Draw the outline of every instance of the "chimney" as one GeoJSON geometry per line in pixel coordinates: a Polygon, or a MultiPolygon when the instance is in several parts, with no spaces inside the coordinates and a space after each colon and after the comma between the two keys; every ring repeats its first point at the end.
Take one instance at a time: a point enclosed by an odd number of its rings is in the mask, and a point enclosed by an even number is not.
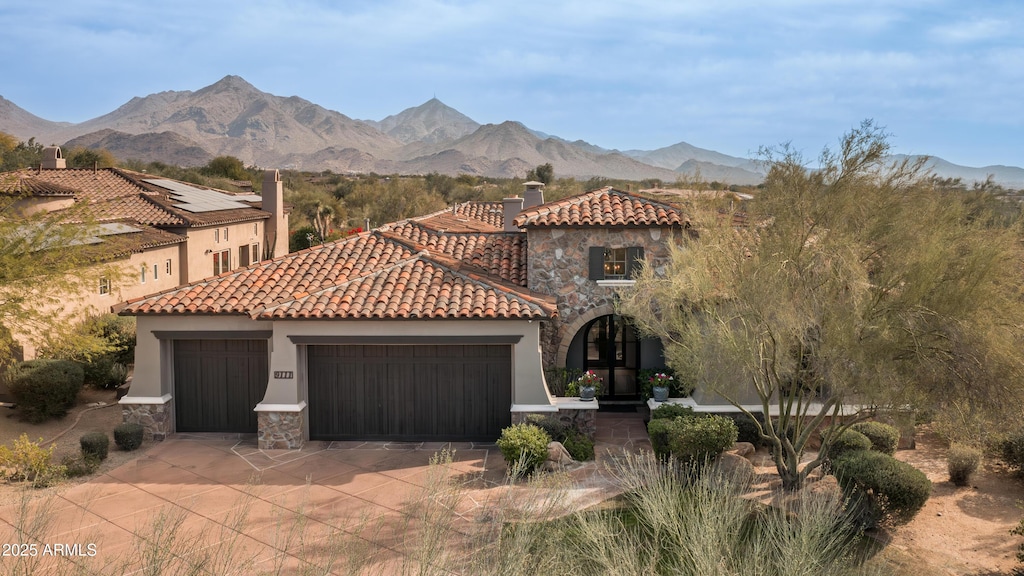
{"type": "Polygon", "coordinates": [[[524,203],[524,209],[527,209],[544,204],[543,189],[544,185],[542,182],[534,181],[525,182],[524,203]]]}
{"type": "Polygon", "coordinates": [[[56,146],[51,146],[49,147],[45,147],[42,152],[42,158],[41,169],[66,169],[66,161],[63,157],[60,148],[56,146]]]}
{"type": "Polygon", "coordinates": [[[509,232],[515,232],[520,231],[518,227],[514,225],[513,221],[523,209],[524,203],[524,199],[519,197],[503,198],[503,211],[504,231],[509,232]]]}
{"type": "Polygon", "coordinates": [[[265,170],[262,191],[262,207],[264,211],[270,212],[273,216],[265,223],[265,242],[272,251],[271,257],[278,257],[288,253],[288,218],[284,211],[283,198],[283,184],[278,170],[265,170]]]}

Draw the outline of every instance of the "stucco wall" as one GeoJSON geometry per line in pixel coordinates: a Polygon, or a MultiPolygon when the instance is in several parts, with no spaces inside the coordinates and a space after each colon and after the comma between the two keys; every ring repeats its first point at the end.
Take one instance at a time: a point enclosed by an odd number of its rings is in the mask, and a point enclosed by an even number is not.
{"type": "Polygon", "coordinates": [[[129,396],[155,398],[174,393],[169,370],[161,368],[171,362],[171,346],[169,342],[162,343],[153,335],[153,331],[243,331],[274,330],[270,346],[270,380],[262,405],[294,405],[305,401],[305,368],[300,359],[300,347],[290,340],[288,336],[425,336],[430,337],[459,336],[522,336],[513,349],[513,403],[519,405],[552,405],[553,401],[546,388],[540,361],[539,322],[504,320],[457,320],[275,321],[254,321],[243,316],[218,316],[162,317],[138,316],[135,373],[129,396]],[[290,379],[275,379],[274,372],[291,371],[295,377],[290,379]]]}
{"type": "Polygon", "coordinates": [[[202,228],[191,228],[180,232],[187,234],[187,256],[184,255],[187,277],[182,278],[182,283],[190,283],[212,276],[214,271],[212,253],[230,249],[230,269],[239,268],[239,246],[246,245],[259,244],[260,260],[266,249],[264,238],[264,222],[259,220],[202,228]],[[227,229],[227,241],[223,238],[227,229]]]}
{"type": "Polygon", "coordinates": [[[556,229],[530,228],[528,232],[528,287],[534,291],[555,296],[559,317],[545,324],[541,337],[544,366],[564,366],[566,356],[575,333],[589,320],[613,312],[616,287],[604,286],[588,278],[589,247],[596,246],[615,248],[640,246],[644,248],[645,261],[657,271],[668,263],[669,253],[668,242],[681,242],[682,232],[671,228],[606,228],[556,229]]]}

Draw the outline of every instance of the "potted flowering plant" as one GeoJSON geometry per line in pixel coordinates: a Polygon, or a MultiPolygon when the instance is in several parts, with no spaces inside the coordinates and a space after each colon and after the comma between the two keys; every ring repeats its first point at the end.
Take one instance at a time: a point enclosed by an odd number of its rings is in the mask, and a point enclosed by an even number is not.
{"type": "Polygon", "coordinates": [[[567,385],[567,394],[571,396],[579,396],[581,401],[593,401],[595,396],[599,393],[602,383],[602,379],[593,370],[589,370],[567,385]]]}
{"type": "Polygon", "coordinates": [[[649,384],[651,388],[653,397],[656,402],[665,402],[668,398],[670,388],[673,384],[674,377],[663,372],[652,374],[649,379],[649,384]]]}

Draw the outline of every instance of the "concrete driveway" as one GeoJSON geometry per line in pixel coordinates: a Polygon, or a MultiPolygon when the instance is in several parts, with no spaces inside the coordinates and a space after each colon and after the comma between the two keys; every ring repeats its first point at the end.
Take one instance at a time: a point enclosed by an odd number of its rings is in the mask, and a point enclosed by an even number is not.
{"type": "MultiPolygon", "coordinates": [[[[446,521],[455,537],[470,532],[459,529],[458,522],[473,523],[473,508],[485,505],[485,493],[505,489],[505,463],[494,445],[431,443],[313,442],[298,451],[259,451],[254,436],[176,435],[152,447],[139,458],[50,499],[0,508],[0,544],[24,543],[13,557],[10,546],[0,561],[5,573],[69,573],[76,567],[99,573],[148,573],[145,567],[164,566],[157,573],[177,573],[199,557],[212,573],[292,573],[309,564],[331,566],[330,573],[353,573],[370,564],[375,572],[388,573],[387,562],[405,562],[423,527],[424,500],[450,507],[453,514],[446,521]],[[440,493],[429,460],[444,448],[454,452],[445,473],[460,490],[458,499],[446,501],[451,495],[440,493]]],[[[649,448],[642,420],[611,413],[599,419],[598,459],[626,448],[649,448]]],[[[609,497],[598,464],[590,464],[578,473],[591,500],[609,497]]]]}

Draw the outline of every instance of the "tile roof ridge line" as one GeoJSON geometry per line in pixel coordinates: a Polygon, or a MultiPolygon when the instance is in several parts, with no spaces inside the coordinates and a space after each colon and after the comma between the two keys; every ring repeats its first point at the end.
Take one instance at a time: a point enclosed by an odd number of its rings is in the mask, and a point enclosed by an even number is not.
{"type": "Polygon", "coordinates": [[[428,250],[423,250],[419,255],[426,260],[449,269],[455,274],[477,284],[484,284],[492,288],[512,295],[528,302],[542,306],[548,304],[554,308],[555,304],[554,299],[549,302],[546,297],[534,296],[528,287],[517,285],[495,277],[479,267],[441,254],[432,253],[428,250]]]}
{"type": "Polygon", "coordinates": [[[317,296],[329,291],[344,287],[354,282],[363,280],[377,276],[420,259],[421,254],[414,252],[411,256],[398,261],[392,264],[369,273],[352,277],[343,282],[331,284],[313,292],[305,292],[269,306],[256,308],[249,314],[253,319],[257,319],[271,311],[280,307],[290,305],[299,300],[307,299],[312,296],[317,296]]]}
{"type": "MultiPolygon", "coordinates": [[[[403,245],[412,251],[417,252],[432,262],[451,269],[455,271],[459,271],[463,269],[471,270],[482,275],[493,279],[497,282],[506,283],[510,286],[518,286],[513,283],[504,281],[504,280],[491,274],[484,268],[462,260],[450,256],[442,251],[436,250],[431,250],[429,246],[422,244],[401,236],[396,236],[391,232],[381,232],[381,235],[387,239],[403,245]]],[[[519,288],[525,288],[520,285],[519,288]]]]}

